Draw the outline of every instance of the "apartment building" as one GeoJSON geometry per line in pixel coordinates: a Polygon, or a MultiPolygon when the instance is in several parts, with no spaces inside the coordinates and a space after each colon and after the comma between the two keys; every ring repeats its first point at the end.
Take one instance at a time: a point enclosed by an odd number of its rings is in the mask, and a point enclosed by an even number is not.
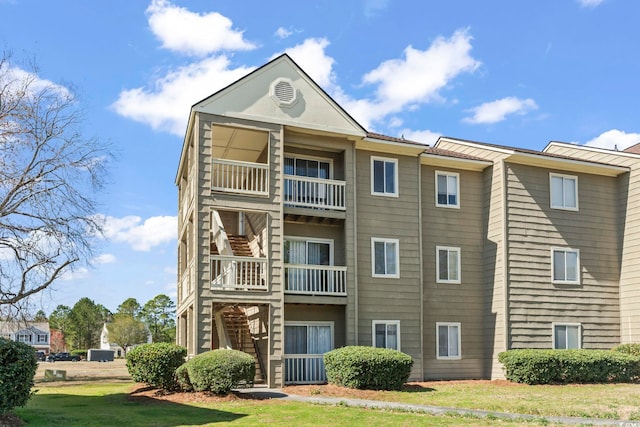
{"type": "Polygon", "coordinates": [[[496,354],[510,348],[608,348],[619,343],[640,340],[640,295],[633,261],[635,245],[627,241],[633,227],[629,191],[637,154],[609,152],[600,156],[576,146],[554,143],[541,152],[442,137],[434,147],[366,131],[285,54],[192,106],[176,179],[179,192],[178,308],[177,341],[193,355],[216,348],[236,348],[255,356],[258,376],[269,385],[325,382],[323,353],[346,344],[396,348],[414,357],[411,380],[457,378],[494,378],[503,376],[496,354]]]}

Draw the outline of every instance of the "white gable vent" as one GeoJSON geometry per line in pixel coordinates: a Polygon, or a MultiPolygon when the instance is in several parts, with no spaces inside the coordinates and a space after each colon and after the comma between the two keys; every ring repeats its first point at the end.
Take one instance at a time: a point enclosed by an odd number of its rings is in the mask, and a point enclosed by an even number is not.
{"type": "Polygon", "coordinates": [[[277,104],[282,107],[291,107],[296,103],[297,99],[297,94],[295,89],[291,80],[286,78],[279,78],[272,83],[270,87],[270,95],[277,104]]]}

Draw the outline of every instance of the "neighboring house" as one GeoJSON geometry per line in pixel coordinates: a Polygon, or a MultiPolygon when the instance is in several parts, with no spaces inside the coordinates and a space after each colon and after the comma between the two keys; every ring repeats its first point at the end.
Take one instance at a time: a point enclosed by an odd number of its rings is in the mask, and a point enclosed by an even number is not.
{"type": "MultiPolygon", "coordinates": [[[[107,323],[104,322],[100,337],[100,349],[105,350],[114,350],[114,357],[124,357],[126,353],[139,344],[128,346],[126,352],[125,352],[123,348],[116,343],[110,342],[109,337],[109,332],[107,327],[107,323]]],[[[147,327],[148,337],[147,343],[151,343],[152,341],[151,335],[147,327]]]]}
{"type": "Polygon", "coordinates": [[[259,370],[269,386],[326,381],[322,354],[345,344],[395,348],[413,356],[412,380],[458,378],[498,378],[504,376],[496,355],[509,348],[610,348],[618,343],[640,341],[640,244],[639,204],[640,154],[591,149],[570,144],[552,143],[542,152],[443,137],[432,147],[366,131],[285,54],[192,106],[176,179],[179,192],[178,311],[177,340],[192,355],[216,348],[235,348],[255,355],[259,370]]]}
{"type": "Polygon", "coordinates": [[[11,340],[25,343],[31,345],[37,351],[41,351],[46,354],[50,354],[50,330],[48,322],[22,322],[0,321],[0,336],[11,340]]]}

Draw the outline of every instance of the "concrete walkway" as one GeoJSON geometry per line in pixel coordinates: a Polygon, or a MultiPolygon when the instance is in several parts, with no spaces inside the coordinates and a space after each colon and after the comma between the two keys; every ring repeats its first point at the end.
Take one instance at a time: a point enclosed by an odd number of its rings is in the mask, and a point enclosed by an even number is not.
{"type": "Polygon", "coordinates": [[[456,414],[461,415],[472,415],[480,418],[493,417],[514,421],[523,420],[540,421],[545,420],[551,423],[603,426],[617,426],[640,427],[640,422],[636,421],[552,416],[540,416],[479,410],[442,407],[437,406],[408,404],[392,402],[335,397],[288,395],[281,390],[257,386],[253,388],[248,388],[233,390],[239,394],[250,396],[256,399],[278,399],[319,404],[369,408],[388,409],[409,412],[420,412],[438,415],[456,414]]]}

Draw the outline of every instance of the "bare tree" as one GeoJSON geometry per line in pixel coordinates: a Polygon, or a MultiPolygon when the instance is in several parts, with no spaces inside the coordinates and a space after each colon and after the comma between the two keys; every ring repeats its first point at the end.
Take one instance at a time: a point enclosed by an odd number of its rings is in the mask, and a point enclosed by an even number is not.
{"type": "Polygon", "coordinates": [[[35,67],[31,66],[28,71],[13,65],[10,55],[4,54],[0,59],[0,311],[19,311],[28,298],[46,289],[63,275],[71,273],[90,259],[95,238],[100,231],[94,196],[105,182],[107,165],[112,158],[108,145],[94,138],[85,138],[81,133],[82,113],[72,89],[39,78],[35,67]]]}

